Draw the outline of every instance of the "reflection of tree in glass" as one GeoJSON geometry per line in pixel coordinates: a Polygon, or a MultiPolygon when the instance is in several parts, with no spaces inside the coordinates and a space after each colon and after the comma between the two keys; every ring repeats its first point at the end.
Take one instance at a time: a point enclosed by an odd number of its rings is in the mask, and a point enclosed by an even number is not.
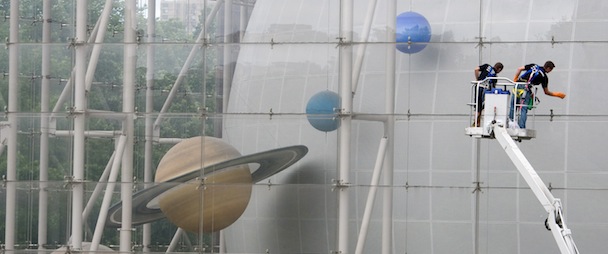
{"type": "MultiPolygon", "coordinates": [[[[201,117],[201,110],[215,113],[215,82],[217,47],[207,47],[192,65],[169,111],[174,114],[161,124],[162,135],[168,137],[188,137],[213,133],[213,122],[201,117]]],[[[39,177],[40,121],[38,115],[20,117],[18,151],[18,181],[25,181],[18,187],[17,230],[16,242],[22,246],[36,242],[38,207],[37,199],[38,188],[28,182],[35,183],[39,177]]],[[[88,97],[88,107],[92,110],[122,112],[123,44],[124,2],[114,1],[104,43],[88,97]]],[[[26,113],[40,113],[41,89],[42,22],[42,0],[20,0],[19,41],[23,43],[20,47],[19,59],[20,111],[26,113]]],[[[56,136],[49,139],[49,177],[48,238],[49,248],[67,243],[70,232],[70,186],[63,181],[72,174],[73,138],[56,136]]],[[[173,21],[157,21],[156,43],[155,83],[154,110],[159,111],[167,95],[166,91],[171,88],[191,48],[200,46],[193,43],[195,39],[192,34],[188,34],[181,23],[173,21]]],[[[57,0],[52,3],[51,42],[50,108],[54,107],[72,72],[74,60],[74,47],[68,46],[75,33],[75,4],[81,1],[57,0]]],[[[114,149],[114,140],[105,138],[87,138],[85,142],[85,180],[89,182],[84,186],[89,196],[94,188],[114,149]]],[[[139,183],[143,180],[144,134],[144,117],[135,119],[134,171],[139,183]]],[[[141,116],[145,110],[146,67],[138,67],[136,75],[136,106],[141,116]]],[[[175,232],[175,227],[166,221],[159,221],[153,227],[152,242],[165,246],[172,237],[166,232],[175,232]]],[[[88,118],[86,130],[121,130],[121,121],[114,119],[88,118]]],[[[90,34],[103,9],[105,0],[88,0],[88,24],[90,34]]],[[[73,104],[73,98],[62,105],[57,120],[57,130],[71,130],[72,118],[66,115],[73,104]]],[[[0,79],[0,107],[6,107],[8,100],[8,78],[0,79]]],[[[96,207],[88,219],[85,238],[90,239],[101,201],[97,201],[96,207]]],[[[102,244],[113,245],[118,241],[118,231],[111,229],[105,230],[102,244]]],[[[8,73],[8,50],[0,50],[0,72],[8,73]]],[[[172,145],[154,145],[154,165],[172,145]]],[[[147,31],[143,9],[138,11],[138,32],[147,31]]],[[[10,0],[0,0],[0,14],[9,17],[10,0]]],[[[0,38],[9,38],[9,22],[0,22],[0,38]]],[[[143,46],[138,49],[138,66],[145,66],[146,52],[143,46]]],[[[6,156],[0,158],[0,175],[6,175],[6,156]]],[[[0,208],[0,216],[5,217],[6,210],[0,208]]],[[[4,239],[5,230],[0,230],[0,239],[4,239]]],[[[146,45],[146,35],[142,35],[142,45],[146,45]]],[[[4,228],[4,220],[0,220],[0,229],[4,228]]],[[[206,31],[214,32],[214,25],[206,31]]]]}

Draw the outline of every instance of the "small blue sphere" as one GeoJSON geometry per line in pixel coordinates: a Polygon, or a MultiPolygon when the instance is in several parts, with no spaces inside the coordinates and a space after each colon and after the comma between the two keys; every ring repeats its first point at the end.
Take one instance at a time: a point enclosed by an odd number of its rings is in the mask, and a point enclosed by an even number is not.
{"type": "Polygon", "coordinates": [[[310,98],[307,104],[306,109],[307,118],[310,124],[315,128],[320,131],[329,132],[337,129],[340,124],[340,120],[337,116],[337,111],[340,106],[340,98],[338,94],[334,92],[330,91],[323,91],[316,94],[310,98]]]}
{"type": "Polygon", "coordinates": [[[404,53],[411,54],[419,52],[425,48],[431,37],[431,28],[429,23],[425,17],[418,13],[414,12],[406,12],[397,16],[396,25],[396,35],[397,49],[404,53]]]}

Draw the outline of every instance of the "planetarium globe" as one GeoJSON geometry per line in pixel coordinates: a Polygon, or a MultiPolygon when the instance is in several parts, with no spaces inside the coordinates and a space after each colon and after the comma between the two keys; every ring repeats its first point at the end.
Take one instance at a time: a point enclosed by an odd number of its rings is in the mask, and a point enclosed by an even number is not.
{"type": "MultiPolygon", "coordinates": [[[[416,109],[426,112],[434,103],[416,103],[426,101],[431,94],[422,91],[431,86],[420,86],[409,89],[406,81],[411,73],[398,70],[400,80],[394,93],[387,95],[385,81],[387,54],[395,55],[395,45],[386,42],[388,35],[380,33],[362,39],[366,10],[357,9],[353,19],[353,40],[357,42],[365,40],[380,43],[367,45],[360,71],[352,74],[352,123],[335,117],[342,100],[345,76],[341,75],[341,47],[333,43],[340,34],[340,15],[328,15],[327,11],[338,5],[336,1],[298,1],[285,4],[263,0],[257,1],[239,51],[222,130],[223,138],[244,153],[266,149],[272,146],[284,146],[296,143],[304,145],[310,150],[306,158],[301,161],[297,170],[289,171],[270,180],[270,187],[255,185],[251,203],[239,220],[223,231],[225,237],[232,240],[226,251],[236,253],[263,253],[267,251],[281,253],[322,253],[334,248],[336,232],[331,230],[337,222],[334,215],[339,209],[338,201],[334,203],[336,192],[326,186],[333,184],[339,177],[337,173],[341,128],[350,126],[352,147],[350,161],[358,166],[353,181],[369,183],[376,153],[378,139],[384,135],[385,128],[381,122],[362,120],[371,115],[385,116],[387,96],[395,96],[399,112],[406,112],[410,97],[416,109]],[[281,41],[282,45],[266,45],[259,42],[281,41]],[[252,228],[264,234],[250,234],[252,228]],[[320,12],[319,7],[328,7],[320,12]]],[[[382,15],[376,15],[371,31],[386,29],[386,22],[395,22],[395,18],[389,21],[382,15]]],[[[409,68],[409,54],[396,54],[396,61],[399,68],[409,68]]],[[[416,60],[417,65],[426,66],[431,60],[425,58],[416,60]]],[[[356,65],[359,49],[358,45],[353,50],[353,65],[356,65]]],[[[407,123],[396,128],[401,131],[409,128],[407,123]]]]}

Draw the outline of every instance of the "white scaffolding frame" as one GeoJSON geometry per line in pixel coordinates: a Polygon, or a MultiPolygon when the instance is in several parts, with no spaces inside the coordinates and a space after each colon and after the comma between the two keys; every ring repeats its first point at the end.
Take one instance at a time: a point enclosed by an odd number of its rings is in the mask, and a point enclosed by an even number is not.
{"type": "MultiPolygon", "coordinates": [[[[85,171],[85,137],[114,138],[117,142],[114,153],[108,162],[105,170],[99,181],[107,181],[106,189],[92,242],[89,250],[94,251],[98,249],[114,187],[119,183],[121,200],[125,207],[130,207],[133,193],[133,155],[135,108],[135,75],[137,55],[136,0],[125,0],[124,63],[122,112],[102,112],[88,108],[87,97],[93,83],[93,79],[103,44],[112,8],[112,0],[106,0],[103,10],[98,20],[88,36],[87,1],[75,1],[75,37],[70,42],[75,54],[74,68],[55,106],[50,110],[49,84],[50,84],[51,1],[43,1],[43,45],[42,58],[41,101],[40,174],[38,240],[38,248],[42,253],[46,249],[48,206],[48,167],[49,139],[50,135],[72,137],[73,143],[72,175],[68,181],[71,188],[72,201],[71,208],[71,235],[67,245],[68,249],[76,251],[83,250],[84,221],[92,211],[91,201],[99,196],[102,191],[102,185],[97,185],[86,207],[84,195],[85,171]],[[103,118],[115,118],[122,121],[122,131],[108,131],[86,130],[86,118],[96,115],[103,118]],[[62,110],[62,106],[73,94],[74,106],[70,113],[73,117],[73,130],[56,130],[56,119],[62,110]],[[121,182],[115,182],[120,171],[121,182]]],[[[0,123],[2,130],[1,152],[6,140],[8,167],[6,178],[7,191],[6,232],[4,251],[10,253],[15,250],[17,178],[17,157],[19,97],[18,81],[19,73],[19,0],[10,0],[10,34],[7,44],[9,51],[9,102],[7,112],[8,121],[0,123]]],[[[205,25],[194,45],[169,95],[157,117],[153,117],[154,58],[155,50],[154,43],[147,43],[146,48],[147,52],[145,142],[144,182],[148,185],[153,181],[152,148],[154,143],[177,143],[180,139],[159,137],[159,126],[189,67],[207,36],[208,26],[223,5],[226,25],[224,42],[231,42],[231,24],[232,0],[218,0],[205,21],[205,25]]],[[[131,239],[132,229],[131,209],[123,209],[119,248],[121,252],[130,252],[133,248],[131,239]]],[[[149,252],[151,228],[149,224],[143,226],[143,252],[149,252]]],[[[155,19],[148,20],[148,42],[156,41],[155,28],[155,19]]],[[[148,17],[155,17],[157,0],[148,0],[148,17]]],[[[224,53],[225,65],[229,65],[232,59],[229,47],[225,47],[224,53]]],[[[224,82],[231,82],[231,72],[225,72],[224,82]]],[[[223,101],[227,103],[229,90],[225,90],[223,101]]],[[[178,230],[174,236],[179,236],[182,232],[178,230]]]]}
{"type": "MultiPolygon", "coordinates": [[[[72,200],[71,208],[72,214],[71,221],[71,236],[68,244],[69,250],[82,251],[84,222],[91,212],[91,200],[85,206],[84,192],[85,172],[85,137],[115,138],[117,145],[99,181],[108,181],[90,249],[94,251],[98,249],[108,207],[120,171],[121,199],[125,207],[130,207],[132,197],[133,157],[135,70],[137,44],[136,35],[136,0],[126,0],[125,5],[123,101],[122,112],[101,112],[88,108],[87,97],[93,83],[93,78],[102,49],[112,7],[112,0],[106,0],[99,19],[88,36],[87,1],[76,1],[75,37],[71,45],[75,54],[74,69],[53,109],[49,108],[51,5],[50,1],[43,1],[43,40],[41,94],[41,112],[50,112],[41,114],[40,177],[39,205],[38,250],[45,250],[47,234],[48,193],[46,187],[48,171],[49,136],[71,136],[73,140],[73,166],[70,181],[72,200]],[[99,131],[86,129],[86,118],[95,115],[106,118],[115,118],[122,121],[122,131],[99,131]],[[56,118],[73,92],[75,106],[70,112],[73,116],[73,130],[56,130],[56,118]]],[[[341,1],[342,12],[339,43],[340,65],[341,122],[339,141],[340,151],[339,166],[339,195],[338,250],[344,253],[349,251],[349,191],[351,123],[353,119],[381,122],[385,129],[385,135],[381,138],[372,186],[378,186],[382,169],[384,169],[383,184],[392,185],[394,118],[376,118],[355,117],[352,107],[353,96],[358,86],[359,76],[367,44],[360,44],[355,55],[353,43],[353,0],[341,1]]],[[[206,37],[207,28],[221,7],[224,6],[224,44],[232,43],[232,12],[233,0],[218,0],[206,19],[205,24],[195,43],[157,117],[153,117],[154,58],[155,50],[154,43],[147,43],[146,48],[147,54],[144,183],[152,183],[152,148],[154,143],[174,143],[180,140],[160,137],[159,127],[191,64],[206,37]]],[[[8,43],[10,55],[8,125],[7,143],[8,150],[6,234],[5,249],[10,251],[15,249],[16,166],[18,118],[18,79],[18,51],[19,0],[11,0],[10,35],[8,43]]],[[[384,190],[383,225],[383,253],[392,253],[392,189],[388,188],[384,190]]],[[[386,69],[386,113],[391,116],[395,111],[395,55],[388,46],[386,69]]],[[[120,233],[120,252],[131,252],[131,209],[123,209],[120,233]]],[[[358,239],[356,253],[362,253],[377,188],[372,188],[369,193],[364,217],[358,239]]],[[[363,43],[368,41],[377,1],[370,1],[362,36],[363,43]]],[[[231,68],[223,71],[223,109],[227,108],[232,76],[231,68]]],[[[143,226],[143,252],[149,252],[151,227],[147,224],[143,226]]],[[[147,19],[147,42],[155,42],[155,19],[147,19]]],[[[233,57],[231,47],[225,46],[223,51],[224,67],[229,68],[233,57]]],[[[387,14],[389,19],[395,19],[396,1],[388,1],[387,14]]],[[[155,17],[157,0],[148,0],[148,17],[155,17]]],[[[392,23],[387,32],[387,41],[395,41],[395,27],[392,23]]],[[[91,199],[101,196],[103,186],[99,185],[94,190],[91,199]]],[[[241,5],[241,33],[246,26],[243,5],[241,5]]],[[[173,239],[179,238],[183,231],[178,230],[173,239]]],[[[168,252],[175,247],[173,240],[168,252]]]]}
{"type": "MultiPolygon", "coordinates": [[[[116,147],[100,180],[107,179],[106,191],[91,246],[92,251],[97,249],[101,238],[101,230],[120,169],[121,199],[124,207],[131,207],[133,180],[133,154],[135,107],[135,71],[138,46],[136,28],[136,0],[125,0],[123,103],[122,112],[97,112],[87,106],[87,94],[90,90],[106,30],[113,0],[107,0],[99,20],[89,36],[87,32],[87,1],[76,1],[76,35],[72,44],[75,54],[75,63],[72,75],[53,110],[49,111],[49,94],[48,90],[50,71],[50,2],[44,1],[42,77],[41,116],[40,181],[38,248],[44,251],[47,237],[47,193],[45,179],[48,179],[48,140],[50,135],[73,137],[73,165],[70,183],[72,188],[72,216],[71,229],[70,250],[82,251],[84,220],[90,212],[90,206],[84,203],[85,138],[91,136],[112,138],[116,139],[116,147]],[[106,131],[86,130],[86,117],[96,114],[101,117],[115,117],[124,123],[121,131],[106,131]],[[60,113],[62,105],[74,91],[73,130],[56,130],[55,121],[56,115],[60,113]]],[[[337,179],[335,185],[338,191],[337,253],[350,253],[350,202],[352,191],[350,187],[352,120],[358,120],[379,122],[384,126],[384,134],[380,139],[371,183],[356,245],[355,253],[363,253],[372,211],[380,182],[386,186],[393,186],[394,137],[395,133],[395,59],[394,48],[387,47],[385,95],[385,116],[370,116],[357,115],[353,108],[353,98],[359,84],[359,76],[376,7],[377,0],[370,1],[362,32],[362,42],[355,53],[353,37],[353,0],[342,0],[340,4],[339,66],[340,122],[338,141],[339,151],[337,179]]],[[[153,169],[152,150],[154,143],[174,143],[180,140],[160,136],[160,123],[168,110],[193,60],[204,47],[208,26],[224,5],[224,12],[223,85],[222,110],[227,108],[232,80],[231,62],[234,57],[230,46],[232,42],[232,11],[235,4],[233,0],[218,0],[211,11],[162,107],[157,117],[153,117],[154,58],[155,48],[154,43],[147,43],[146,75],[145,146],[144,183],[152,183],[153,169]]],[[[18,58],[19,46],[18,35],[19,15],[18,10],[19,0],[11,0],[9,50],[9,102],[6,127],[8,165],[7,176],[7,201],[5,250],[9,252],[15,249],[16,186],[18,111],[18,58]]],[[[393,253],[393,188],[385,188],[382,194],[382,254],[393,253]]],[[[132,252],[131,209],[123,209],[120,233],[120,252],[132,252]]],[[[149,252],[151,227],[147,224],[143,226],[143,252],[149,252]]],[[[388,20],[396,20],[396,1],[389,0],[386,12],[388,20]]],[[[155,20],[151,18],[148,22],[147,42],[155,42],[155,20]]],[[[387,26],[386,41],[395,41],[395,23],[387,26]]],[[[479,141],[475,141],[474,167],[479,173],[479,141]]],[[[154,18],[157,0],[148,0],[148,16],[154,18]]],[[[183,231],[178,228],[167,251],[172,251],[183,231]]],[[[93,197],[99,196],[103,189],[100,185],[93,193],[93,197]]],[[[246,24],[242,15],[240,32],[246,24]]],[[[476,228],[476,242],[479,233],[476,228]]]]}

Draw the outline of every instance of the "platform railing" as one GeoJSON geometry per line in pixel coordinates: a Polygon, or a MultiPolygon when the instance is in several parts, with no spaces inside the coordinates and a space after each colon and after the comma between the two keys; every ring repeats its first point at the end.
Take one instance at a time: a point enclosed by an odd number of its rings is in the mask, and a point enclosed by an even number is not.
{"type": "MultiPolygon", "coordinates": [[[[479,93],[492,89],[499,88],[506,91],[509,91],[509,100],[510,104],[508,110],[514,109],[513,119],[509,119],[516,123],[517,123],[521,115],[520,112],[521,107],[528,106],[516,99],[512,97],[517,95],[514,93],[520,89],[525,89],[527,83],[523,82],[515,82],[508,78],[502,77],[488,77],[482,80],[471,81],[471,100],[467,105],[471,106],[469,117],[472,127],[480,127],[482,122],[477,116],[477,107],[482,105],[478,105],[479,103],[483,103],[484,100],[478,101],[479,93]],[[483,90],[479,89],[483,87],[483,90]]],[[[537,101],[532,97],[532,104],[530,108],[528,108],[528,112],[533,108],[535,108],[537,101]]],[[[531,88],[529,92],[536,93],[536,88],[531,88]]]]}

